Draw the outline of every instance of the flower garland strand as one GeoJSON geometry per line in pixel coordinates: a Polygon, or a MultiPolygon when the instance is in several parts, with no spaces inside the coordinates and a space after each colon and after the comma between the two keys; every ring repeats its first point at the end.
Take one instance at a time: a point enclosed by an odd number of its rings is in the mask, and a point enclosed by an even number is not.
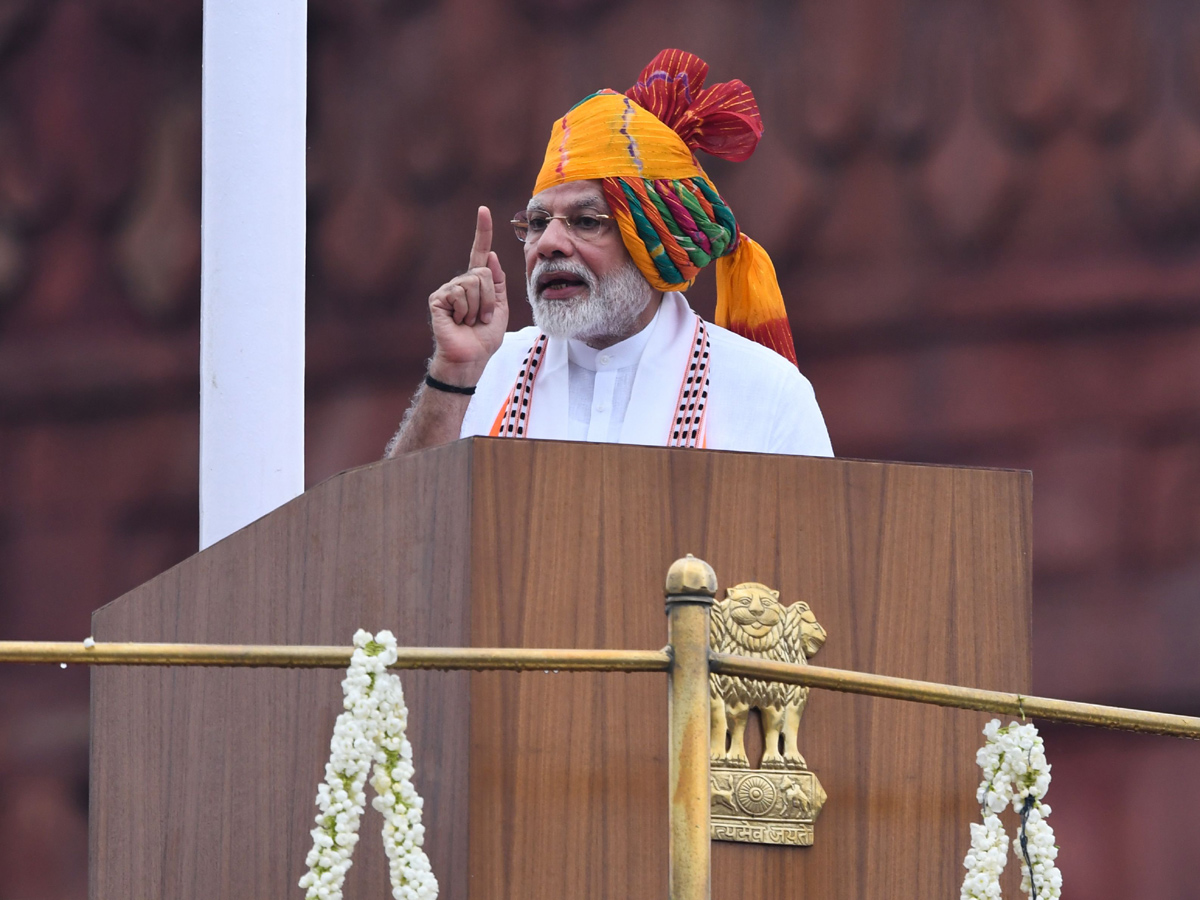
{"type": "Polygon", "coordinates": [[[1052,829],[1047,820],[1052,808],[1040,801],[1048,789],[1051,778],[1042,740],[1033,724],[1001,726],[999,720],[993,718],[983,730],[988,742],[977,752],[976,760],[984,775],[977,792],[983,822],[971,824],[971,847],[963,862],[967,872],[962,885],[960,900],[997,900],[1001,897],[1000,876],[1006,864],[1008,840],[998,814],[1010,805],[1021,818],[1020,835],[1012,841],[1013,852],[1018,856],[1022,870],[1021,890],[1035,900],[1058,900],[1061,896],[1062,877],[1054,862],[1058,853],[1052,829]]]}
{"type": "Polygon", "coordinates": [[[376,748],[374,773],[370,782],[378,795],[371,804],[384,815],[382,832],[384,846],[388,861],[394,900],[437,900],[438,884],[423,849],[424,826],[421,822],[423,800],[417,793],[411,781],[414,771],[412,760],[412,746],[405,736],[408,715],[399,678],[389,672],[384,677],[387,689],[379,701],[383,729],[376,748]]]}
{"type": "Polygon", "coordinates": [[[398,677],[386,670],[397,659],[396,640],[389,630],[373,635],[361,629],[354,635],[354,651],[343,683],[344,710],[336,720],[324,781],[318,788],[316,826],[311,832],[314,846],[305,859],[309,870],[298,882],[308,900],[340,900],[366,799],[364,787],[373,760],[376,766],[372,784],[381,795],[372,804],[384,813],[383,842],[389,861],[394,900],[436,900],[438,888],[422,846],[424,830],[421,820],[422,801],[412,784],[412,747],[405,737],[407,711],[398,677]]]}

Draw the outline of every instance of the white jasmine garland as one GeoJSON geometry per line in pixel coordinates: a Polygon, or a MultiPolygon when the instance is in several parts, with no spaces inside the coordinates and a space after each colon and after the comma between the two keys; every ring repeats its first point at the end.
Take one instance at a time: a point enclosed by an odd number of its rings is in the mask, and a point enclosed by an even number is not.
{"type": "Polygon", "coordinates": [[[984,775],[977,792],[983,822],[971,824],[971,847],[963,862],[967,872],[962,885],[961,900],[997,900],[1002,896],[999,879],[1007,860],[1007,838],[998,815],[1009,805],[1021,818],[1020,834],[1011,843],[1022,869],[1022,890],[1034,900],[1058,900],[1061,896],[1062,877],[1054,862],[1057,855],[1053,831],[1047,820],[1052,808],[1041,802],[1050,784],[1050,766],[1046,760],[1043,742],[1032,723],[1001,727],[999,720],[993,718],[983,730],[988,742],[977,752],[976,760],[984,775]]]}
{"type": "Polygon", "coordinates": [[[373,760],[376,766],[372,784],[381,795],[372,803],[384,813],[383,841],[390,863],[393,897],[397,900],[437,900],[438,886],[422,848],[421,799],[412,784],[412,748],[405,736],[407,713],[398,677],[386,670],[397,658],[395,637],[386,629],[373,636],[361,628],[354,636],[354,653],[343,683],[344,709],[336,721],[324,781],[318,788],[316,802],[319,809],[312,835],[314,844],[305,861],[309,868],[298,884],[306,891],[306,900],[340,900],[366,799],[364,787],[373,760]]]}
{"type": "MultiPolygon", "coordinates": [[[[411,781],[414,771],[411,745],[405,736],[408,715],[399,678],[387,672],[382,679],[379,708],[383,728],[376,747],[374,772],[371,783],[378,795],[371,803],[385,817],[382,832],[385,851],[389,859],[389,871],[395,900],[437,900],[438,884],[423,849],[424,826],[421,822],[422,801],[411,781]]],[[[392,644],[394,659],[394,638],[392,644]]]]}

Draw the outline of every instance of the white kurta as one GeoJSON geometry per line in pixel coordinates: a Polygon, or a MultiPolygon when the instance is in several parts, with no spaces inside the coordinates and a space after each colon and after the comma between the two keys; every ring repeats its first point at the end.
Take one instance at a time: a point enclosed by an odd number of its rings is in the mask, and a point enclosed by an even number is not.
{"type": "MultiPolygon", "coordinates": [[[[528,437],[538,439],[603,441],[662,446],[667,442],[693,340],[696,318],[681,293],[665,293],[660,309],[646,329],[626,341],[599,352],[572,341],[550,339],[535,383],[529,416],[528,437]]],[[[828,433],[811,385],[787,360],[765,347],[712,324],[707,324],[711,347],[711,378],[707,417],[707,449],[822,456],[833,456],[828,433]]],[[[460,437],[488,434],[539,331],[533,326],[508,334],[486,366],[463,421],[460,437]]]]}

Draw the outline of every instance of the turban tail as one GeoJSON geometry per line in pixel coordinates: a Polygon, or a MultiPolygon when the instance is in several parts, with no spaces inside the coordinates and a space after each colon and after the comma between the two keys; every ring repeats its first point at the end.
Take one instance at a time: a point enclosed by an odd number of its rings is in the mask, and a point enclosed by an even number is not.
{"type": "Polygon", "coordinates": [[[657,291],[686,290],[702,268],[716,259],[717,295],[716,324],[770,347],[795,364],[796,358],[785,306],[770,258],[762,247],[741,232],[733,215],[695,158],[695,149],[732,161],[744,161],[753,151],[762,133],[761,117],[750,89],[738,80],[703,88],[708,67],[699,57],[676,50],[664,50],[642,71],[638,83],[623,95],[606,90],[587,97],[555,123],[534,193],[565,182],[593,179],[601,181],[608,202],[618,222],[625,245],[637,267],[657,291]]]}

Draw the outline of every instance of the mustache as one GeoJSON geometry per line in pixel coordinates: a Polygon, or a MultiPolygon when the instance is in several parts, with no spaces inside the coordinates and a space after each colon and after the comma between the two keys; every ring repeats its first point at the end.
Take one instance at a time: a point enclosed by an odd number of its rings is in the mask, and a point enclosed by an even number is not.
{"type": "Polygon", "coordinates": [[[598,286],[598,279],[591,269],[581,262],[564,259],[538,261],[527,280],[527,287],[530,295],[540,295],[539,281],[546,275],[562,273],[572,275],[578,278],[586,284],[590,293],[594,293],[598,286]]]}

